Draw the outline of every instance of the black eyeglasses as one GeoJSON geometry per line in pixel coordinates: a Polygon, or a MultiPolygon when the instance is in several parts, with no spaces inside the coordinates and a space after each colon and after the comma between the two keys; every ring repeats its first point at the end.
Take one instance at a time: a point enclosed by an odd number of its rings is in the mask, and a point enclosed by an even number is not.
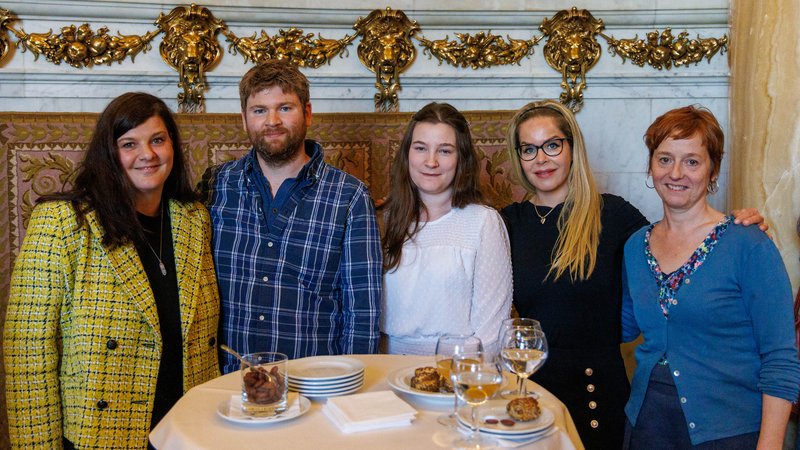
{"type": "Polygon", "coordinates": [[[553,157],[557,156],[563,151],[563,142],[569,140],[566,138],[553,138],[543,143],[542,145],[538,146],[534,144],[526,144],[518,145],[516,149],[521,159],[525,161],[530,161],[535,159],[539,150],[541,150],[548,156],[553,157]]]}

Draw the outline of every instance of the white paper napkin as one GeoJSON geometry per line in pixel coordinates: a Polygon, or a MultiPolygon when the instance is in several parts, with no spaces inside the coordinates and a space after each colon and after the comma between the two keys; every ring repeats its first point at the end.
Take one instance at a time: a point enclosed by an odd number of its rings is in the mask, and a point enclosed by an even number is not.
{"type": "Polygon", "coordinates": [[[397,427],[410,425],[418,412],[391,391],[379,391],[347,396],[329,398],[322,411],[342,432],[347,433],[397,427]]]}
{"type": "MultiPolygon", "coordinates": [[[[240,392],[231,396],[229,402],[228,417],[235,419],[244,419],[253,418],[242,411],[242,401],[240,392]]],[[[289,393],[287,409],[284,412],[274,416],[266,417],[258,417],[258,421],[266,421],[287,415],[298,415],[300,410],[299,396],[289,393]]]]}

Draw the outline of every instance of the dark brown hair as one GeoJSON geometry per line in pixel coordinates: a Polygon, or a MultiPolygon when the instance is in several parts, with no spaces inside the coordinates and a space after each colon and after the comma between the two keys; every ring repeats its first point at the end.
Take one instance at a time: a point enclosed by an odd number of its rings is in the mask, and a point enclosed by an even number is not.
{"type": "Polygon", "coordinates": [[[412,142],[414,129],[418,123],[446,124],[455,130],[458,159],[453,184],[452,207],[461,208],[474,203],[484,204],[485,200],[479,184],[479,160],[473,146],[471,134],[467,120],[457,109],[446,103],[434,103],[427,105],[413,115],[407,127],[400,146],[395,155],[391,171],[391,190],[387,201],[382,208],[386,209],[385,230],[383,238],[384,260],[384,270],[388,271],[398,266],[400,262],[403,244],[418,232],[421,213],[425,207],[409,174],[409,152],[412,142]]]}
{"type": "Polygon", "coordinates": [[[654,152],[664,140],[671,138],[676,140],[692,138],[696,134],[700,136],[701,140],[707,151],[712,162],[711,179],[714,180],[719,173],[724,151],[724,134],[715,116],[706,108],[691,105],[671,110],[656,119],[647,130],[644,136],[645,143],[649,150],[648,171],[649,173],[654,152]]]}
{"type": "Polygon", "coordinates": [[[310,101],[309,83],[307,78],[294,65],[278,60],[268,60],[251,68],[242,78],[239,85],[239,91],[242,111],[246,110],[248,98],[252,95],[270,87],[277,86],[286,94],[294,93],[299,98],[301,106],[305,107],[310,101]]]}
{"type": "Polygon", "coordinates": [[[78,227],[83,226],[87,212],[95,211],[104,233],[101,243],[112,248],[124,244],[130,239],[141,237],[143,232],[138,220],[134,203],[135,189],[121,165],[118,157],[117,140],[124,134],[155,116],[160,117],[167,129],[173,148],[173,166],[165,182],[161,200],[173,199],[183,202],[193,201],[196,197],[191,187],[183,155],[180,134],[174,117],[165,103],[155,96],[144,93],[126,93],[112,100],[98,118],[90,143],[83,160],[76,173],[71,189],[41,197],[37,202],[57,200],[69,200],[77,213],[78,227]]]}

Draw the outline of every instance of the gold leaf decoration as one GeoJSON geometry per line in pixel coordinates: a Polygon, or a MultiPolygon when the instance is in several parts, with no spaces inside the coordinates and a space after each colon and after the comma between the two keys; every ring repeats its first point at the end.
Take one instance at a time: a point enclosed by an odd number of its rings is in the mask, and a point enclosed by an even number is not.
{"type": "Polygon", "coordinates": [[[230,43],[229,51],[234,54],[239,53],[243,55],[245,62],[251,61],[257,63],[273,59],[285,61],[298,66],[316,68],[330,62],[332,58],[342,53],[345,49],[356,37],[347,35],[342,40],[326,39],[321,36],[315,39],[313,33],[306,34],[298,28],[291,28],[287,31],[280,29],[278,35],[272,38],[262,29],[261,36],[257,38],[255,32],[251,37],[239,38],[227,29],[222,31],[230,43]]]}
{"type": "Polygon", "coordinates": [[[374,10],[365,18],[359,18],[353,27],[362,36],[362,40],[357,49],[360,61],[377,75],[375,86],[379,91],[374,97],[376,110],[386,112],[398,110],[398,93],[401,89],[399,76],[411,63],[415,59],[416,51],[410,39],[419,28],[416,22],[409,19],[404,12],[393,10],[388,7],[384,10],[374,10]]]}
{"type": "Polygon", "coordinates": [[[414,35],[421,29],[416,21],[410,20],[403,11],[390,8],[372,10],[365,18],[358,17],[353,26],[357,33],[338,39],[328,39],[292,26],[272,36],[262,29],[248,37],[239,37],[221,20],[216,19],[208,8],[192,4],[175,7],[169,14],[161,14],[154,23],[158,28],[143,35],[111,35],[105,25],[94,31],[88,24],[64,26],[57,35],[52,31],[29,34],[10,25],[18,19],[9,11],[0,7],[0,63],[9,52],[8,30],[16,36],[18,47],[55,64],[67,63],[76,68],[83,68],[135,58],[138,53],[150,50],[152,39],[160,33],[165,33],[160,49],[162,59],[178,72],[180,92],[178,96],[179,112],[205,112],[206,73],[219,63],[222,52],[216,36],[221,33],[227,38],[230,54],[241,54],[246,62],[258,63],[272,59],[282,60],[301,67],[318,68],[348,54],[347,47],[358,37],[362,38],[357,50],[360,62],[375,74],[375,111],[395,111],[399,110],[400,76],[415,60],[416,50],[410,38],[417,39],[427,57],[459,68],[482,69],[503,65],[518,64],[532,53],[539,40],[546,39],[543,51],[547,64],[562,75],[560,100],[574,111],[579,111],[583,103],[588,73],[601,56],[602,49],[595,36],[600,35],[608,42],[610,53],[641,67],[646,65],[659,70],[699,63],[727,50],[728,36],[690,39],[688,30],[673,36],[671,29],[649,32],[644,39],[617,38],[603,34],[604,24],[587,10],[572,9],[557,11],[552,18],[543,20],[539,27],[543,35],[526,39],[504,38],[482,31],[473,34],[453,32],[442,39],[430,40],[414,35]]]}
{"type": "Polygon", "coordinates": [[[57,65],[64,62],[76,68],[90,67],[103,64],[108,65],[114,62],[120,62],[129,57],[133,60],[137,54],[151,49],[150,41],[159,33],[151,32],[143,36],[129,35],[110,36],[107,27],[101,27],[96,32],[85,22],[81,26],[70,25],[63,27],[59,34],[53,34],[52,29],[46,33],[33,33],[29,34],[24,31],[11,29],[19,39],[18,45],[25,51],[31,51],[37,60],[39,55],[43,55],[49,61],[57,65]]]}
{"type": "Polygon", "coordinates": [[[460,43],[453,40],[448,41],[448,35],[443,39],[433,41],[422,38],[417,38],[424,48],[423,52],[430,58],[435,57],[441,64],[444,60],[451,65],[459,67],[477,69],[500,65],[518,64],[524,58],[533,53],[533,48],[542,37],[533,38],[529,40],[512,39],[509,35],[507,43],[502,37],[494,35],[490,32],[486,33],[480,32],[474,35],[462,33],[457,33],[460,43]]]}
{"type": "Polygon", "coordinates": [[[647,33],[647,40],[638,39],[638,35],[632,39],[618,39],[601,34],[608,42],[611,54],[619,56],[625,61],[629,59],[635,64],[642,67],[646,64],[658,70],[665,69],[669,70],[673,66],[687,66],[692,63],[697,64],[704,59],[710,61],[713,56],[718,53],[722,54],[727,50],[728,38],[726,34],[721,38],[705,38],[689,39],[687,31],[680,32],[677,37],[673,36],[671,28],[667,28],[662,32],[654,31],[647,33]]]}
{"type": "Polygon", "coordinates": [[[17,19],[11,14],[9,10],[0,8],[0,61],[1,63],[7,54],[10,47],[10,44],[6,30],[9,29],[10,23],[17,19]]]}
{"type": "Polygon", "coordinates": [[[586,85],[586,72],[596,64],[601,54],[601,47],[595,37],[604,27],[603,20],[595,19],[588,10],[582,10],[572,7],[570,11],[564,10],[560,11],[551,19],[545,19],[539,28],[549,38],[544,47],[545,62],[563,75],[561,86],[563,91],[559,98],[561,102],[577,113],[583,105],[583,90],[586,85]]]}
{"type": "Polygon", "coordinates": [[[163,59],[180,73],[179,87],[183,90],[178,96],[179,112],[202,112],[204,108],[205,72],[217,63],[222,52],[217,40],[218,31],[226,27],[223,21],[216,19],[209,9],[192,4],[191,6],[176,7],[167,15],[161,14],[155,23],[165,34],[160,47],[160,53],[163,59]]]}

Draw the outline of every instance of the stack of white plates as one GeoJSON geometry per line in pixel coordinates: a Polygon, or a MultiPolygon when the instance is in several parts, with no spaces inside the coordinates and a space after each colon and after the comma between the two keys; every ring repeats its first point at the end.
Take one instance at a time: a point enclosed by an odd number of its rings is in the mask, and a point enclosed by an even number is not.
{"type": "Polygon", "coordinates": [[[307,397],[327,397],[345,395],[357,392],[363,387],[365,368],[362,362],[353,358],[341,356],[314,356],[288,361],[288,382],[290,390],[298,392],[307,397]]]}
{"type": "MultiPolygon", "coordinates": [[[[555,415],[547,408],[540,405],[541,415],[537,419],[525,422],[515,421],[512,426],[503,425],[502,420],[511,418],[506,412],[506,406],[509,400],[491,400],[481,407],[479,416],[481,421],[479,428],[481,433],[498,438],[519,441],[532,442],[548,435],[555,424],[555,415]],[[486,423],[486,419],[493,419],[498,423],[486,423]]],[[[469,408],[460,408],[457,421],[465,428],[469,428],[469,408]]]]}

